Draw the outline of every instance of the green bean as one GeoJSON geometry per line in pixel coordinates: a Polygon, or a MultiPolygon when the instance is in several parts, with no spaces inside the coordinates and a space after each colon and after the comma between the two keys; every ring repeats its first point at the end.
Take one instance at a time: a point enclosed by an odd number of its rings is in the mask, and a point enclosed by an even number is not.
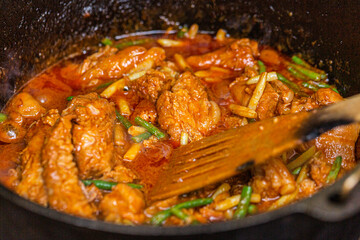
{"type": "Polygon", "coordinates": [[[311,68],[311,65],[309,64],[305,61],[299,57],[294,55],[293,57],[292,55],[292,61],[297,64],[307,68],[311,68]]]}
{"type": "Polygon", "coordinates": [[[7,119],[7,115],[3,113],[0,113],[0,123],[5,121],[7,119]]]}
{"type": "Polygon", "coordinates": [[[307,97],[308,95],[300,90],[300,87],[298,85],[284,77],[282,74],[278,73],[277,74],[278,79],[289,87],[292,91],[300,96],[304,96],[307,97]]]}
{"type": "Polygon", "coordinates": [[[289,65],[288,69],[292,67],[293,68],[297,71],[304,75],[312,80],[317,81],[321,81],[319,80],[324,79],[326,78],[326,74],[324,73],[319,73],[311,70],[302,66],[295,64],[289,64],[289,65]]]}
{"type": "Polygon", "coordinates": [[[152,223],[150,224],[157,225],[161,225],[166,219],[172,215],[171,210],[171,208],[160,212],[159,212],[152,217],[150,221],[152,223]]]}
{"type": "Polygon", "coordinates": [[[140,117],[136,117],[134,122],[141,126],[148,130],[148,131],[159,139],[166,137],[164,136],[166,135],[162,132],[160,130],[150,123],[144,120],[140,117]]]}
{"type": "Polygon", "coordinates": [[[247,215],[250,202],[252,190],[253,189],[249,186],[244,186],[242,190],[241,196],[241,200],[240,201],[236,211],[235,210],[234,217],[237,219],[243,218],[247,215]]]}
{"type": "Polygon", "coordinates": [[[313,85],[308,82],[302,82],[302,86],[316,92],[319,88],[317,86],[313,85]]]}
{"type": "Polygon", "coordinates": [[[287,168],[292,171],[301,166],[309,160],[315,155],[316,151],[316,147],[314,146],[311,147],[303,153],[297,158],[291,162],[287,165],[287,168]]]}
{"type": "Polygon", "coordinates": [[[188,31],[188,27],[184,26],[184,27],[180,29],[177,33],[177,37],[179,38],[183,38],[188,31]]]}
{"type": "Polygon", "coordinates": [[[320,88],[329,88],[334,91],[334,92],[339,93],[337,89],[326,83],[320,82],[313,82],[313,84],[320,88]]]}
{"type": "Polygon", "coordinates": [[[298,175],[300,172],[302,167],[300,166],[296,168],[292,171],[293,176],[294,175],[298,175]]]}
{"type": "Polygon", "coordinates": [[[71,101],[74,97],[75,96],[70,96],[66,98],[67,101],[71,101]]]}
{"type": "Polygon", "coordinates": [[[131,183],[127,183],[127,185],[134,189],[142,189],[143,187],[143,185],[139,184],[131,183]]]}
{"type": "Polygon", "coordinates": [[[250,204],[248,209],[248,213],[251,215],[256,214],[258,210],[256,205],[252,204],[250,204]]]}
{"type": "Polygon", "coordinates": [[[176,205],[166,210],[159,212],[152,217],[150,221],[151,223],[155,225],[159,225],[161,224],[169,217],[173,214],[179,214],[179,216],[184,217],[178,210],[182,209],[183,208],[192,208],[207,205],[213,202],[213,199],[211,198],[203,198],[201,199],[197,199],[184,202],[176,205]],[[175,208],[176,208],[176,210],[172,210],[175,208]],[[177,213],[172,213],[175,212],[177,213]]]}
{"type": "MultiPolygon", "coordinates": [[[[85,186],[90,186],[88,185],[94,184],[97,188],[105,190],[110,190],[119,183],[115,182],[112,182],[100,180],[82,180],[85,186]]],[[[139,189],[143,188],[143,185],[132,183],[127,183],[128,186],[135,189],[139,189]]]]}
{"type": "Polygon", "coordinates": [[[115,46],[115,47],[120,49],[131,46],[143,44],[151,41],[151,39],[135,39],[137,40],[133,40],[120,43],[115,46]]]}
{"type": "Polygon", "coordinates": [[[328,176],[327,175],[326,183],[331,183],[329,182],[335,181],[341,168],[342,158],[342,156],[337,156],[333,164],[328,176]]]}
{"type": "Polygon", "coordinates": [[[170,208],[172,214],[176,216],[182,220],[186,220],[189,216],[182,211],[181,209],[173,207],[174,208],[170,208]]]}
{"type": "Polygon", "coordinates": [[[85,186],[90,186],[88,185],[94,184],[97,188],[105,190],[111,190],[112,188],[113,187],[117,185],[119,183],[114,182],[110,182],[101,180],[82,180],[82,182],[83,182],[85,186]]]}
{"type": "Polygon", "coordinates": [[[266,72],[266,67],[264,63],[262,61],[258,60],[259,70],[260,75],[261,73],[266,72]]]}
{"type": "Polygon", "coordinates": [[[139,143],[143,141],[144,140],[145,140],[149,139],[152,135],[151,133],[147,132],[140,134],[136,136],[134,136],[131,138],[134,142],[139,143]]]}
{"type": "Polygon", "coordinates": [[[299,79],[306,81],[308,80],[307,77],[300,72],[295,69],[294,67],[288,66],[287,70],[296,78],[299,79]]]}
{"type": "Polygon", "coordinates": [[[96,90],[101,89],[107,87],[113,83],[115,82],[113,81],[112,81],[105,83],[101,84],[95,88],[98,89],[96,90]]]}
{"type": "Polygon", "coordinates": [[[116,115],[117,119],[121,122],[126,129],[129,129],[132,125],[128,119],[127,119],[123,116],[116,110],[116,115]]]}
{"type": "Polygon", "coordinates": [[[113,43],[109,38],[106,38],[102,39],[101,43],[106,46],[107,45],[111,46],[113,43]]]}

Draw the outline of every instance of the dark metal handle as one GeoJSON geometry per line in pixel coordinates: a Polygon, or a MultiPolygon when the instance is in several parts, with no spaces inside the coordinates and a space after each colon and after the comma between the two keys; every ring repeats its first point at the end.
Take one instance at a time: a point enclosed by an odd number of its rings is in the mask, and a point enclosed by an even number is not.
{"type": "Polygon", "coordinates": [[[335,184],[330,187],[323,190],[317,194],[310,198],[302,202],[303,206],[303,212],[317,219],[324,221],[341,221],[350,217],[360,212],[360,201],[359,203],[360,195],[360,166],[357,166],[350,174],[336,182],[335,184]]]}

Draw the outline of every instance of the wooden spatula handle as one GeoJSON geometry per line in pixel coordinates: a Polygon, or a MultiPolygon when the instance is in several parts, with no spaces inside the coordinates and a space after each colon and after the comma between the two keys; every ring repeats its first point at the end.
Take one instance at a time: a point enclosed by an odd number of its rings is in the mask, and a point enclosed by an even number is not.
{"type": "Polygon", "coordinates": [[[335,127],[352,123],[356,122],[360,122],[360,95],[356,95],[341,102],[327,106],[323,108],[314,110],[313,114],[310,117],[306,122],[299,130],[299,135],[304,142],[311,140],[317,137],[323,133],[335,127]]]}

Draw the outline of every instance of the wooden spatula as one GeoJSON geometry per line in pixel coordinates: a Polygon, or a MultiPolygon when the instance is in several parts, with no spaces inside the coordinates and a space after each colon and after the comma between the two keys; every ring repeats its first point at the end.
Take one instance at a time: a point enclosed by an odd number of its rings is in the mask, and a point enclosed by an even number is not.
{"type": "Polygon", "coordinates": [[[295,147],[297,145],[315,138],[321,134],[337,126],[348,124],[360,121],[360,94],[343,101],[336,103],[326,107],[308,112],[281,116],[258,122],[249,124],[243,127],[226,131],[200,140],[178,148],[172,154],[169,164],[160,175],[157,183],[149,193],[149,201],[158,200],[181,194],[201,188],[209,184],[215,183],[224,180],[237,174],[241,171],[255,164],[262,163],[270,157],[278,156],[285,151],[295,147]]]}

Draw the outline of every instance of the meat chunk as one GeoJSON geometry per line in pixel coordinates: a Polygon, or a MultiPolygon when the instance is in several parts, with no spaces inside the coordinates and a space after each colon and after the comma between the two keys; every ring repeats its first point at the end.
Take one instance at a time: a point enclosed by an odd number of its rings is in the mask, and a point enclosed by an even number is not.
{"type": "Polygon", "coordinates": [[[42,174],[43,173],[43,169],[41,161],[41,152],[45,138],[45,136],[50,130],[60,116],[57,110],[53,109],[36,124],[36,131],[29,141],[27,146],[21,154],[21,165],[22,171],[21,176],[21,180],[19,184],[16,188],[16,192],[23,197],[35,202],[43,206],[47,206],[47,195],[42,174]]]}
{"type": "Polygon", "coordinates": [[[262,96],[258,104],[256,111],[258,115],[258,119],[261,120],[273,117],[275,116],[276,107],[277,107],[279,99],[279,96],[273,88],[269,83],[266,83],[266,87],[262,96]]]}
{"type": "Polygon", "coordinates": [[[186,60],[189,65],[197,69],[205,69],[209,68],[214,65],[239,71],[245,68],[246,65],[251,67],[255,65],[255,61],[254,56],[258,56],[258,49],[257,42],[246,39],[241,39],[233,42],[228,45],[213,52],[208,53],[200,56],[192,56],[187,58],[186,60]]]}
{"type": "Polygon", "coordinates": [[[63,116],[74,114],[77,117],[74,118],[73,137],[73,141],[75,148],[75,154],[77,165],[79,169],[79,174],[81,179],[99,177],[104,173],[110,171],[113,166],[112,158],[114,147],[114,133],[113,133],[115,125],[115,109],[113,104],[108,102],[106,99],[101,98],[95,93],[92,93],[75,97],[70,103],[69,107],[63,112],[63,116]]]}
{"type": "Polygon", "coordinates": [[[144,199],[142,193],[138,189],[134,189],[130,187],[125,184],[117,184],[109,194],[104,197],[99,206],[101,213],[105,221],[108,221],[118,223],[130,223],[140,224],[144,222],[145,216],[143,212],[145,205],[144,199]]]}
{"type": "Polygon", "coordinates": [[[85,88],[95,86],[103,81],[113,79],[118,79],[122,77],[124,73],[129,73],[133,72],[136,68],[140,66],[139,71],[144,70],[140,67],[145,67],[146,70],[153,67],[159,65],[161,61],[165,59],[165,52],[162,48],[154,47],[148,50],[143,47],[133,46],[120,51],[113,55],[102,58],[95,64],[90,68],[82,74],[79,83],[79,88],[85,88]]]}
{"type": "Polygon", "coordinates": [[[210,102],[204,86],[201,84],[199,80],[190,73],[186,72],[180,76],[176,84],[172,87],[172,91],[165,91],[159,98],[156,105],[159,116],[158,121],[161,127],[166,130],[174,141],[179,141],[181,133],[185,132],[189,135],[189,139],[192,141],[200,139],[205,136],[214,128],[220,119],[221,116],[219,106],[214,102],[210,102]]]}
{"type": "Polygon", "coordinates": [[[131,115],[131,119],[133,122],[135,118],[139,116],[140,117],[145,120],[152,123],[155,123],[157,119],[157,114],[155,104],[148,100],[142,100],[135,108],[133,114],[131,115]]]}
{"type": "Polygon", "coordinates": [[[296,187],[296,184],[293,176],[281,160],[281,159],[274,158],[269,160],[268,162],[263,165],[257,166],[255,169],[255,175],[252,180],[251,185],[255,193],[261,194],[263,198],[273,198],[282,195],[289,194],[295,191],[296,187]]]}
{"type": "Polygon", "coordinates": [[[57,210],[81,217],[94,218],[94,210],[92,206],[90,206],[82,190],[82,184],[79,180],[78,175],[78,171],[74,162],[72,152],[74,147],[71,141],[71,130],[72,126],[71,121],[71,115],[66,117],[61,117],[58,123],[54,127],[51,133],[47,139],[43,148],[42,155],[42,163],[44,167],[43,175],[48,192],[48,200],[49,206],[57,210]]]}
{"type": "Polygon", "coordinates": [[[141,98],[144,98],[151,101],[151,102],[155,103],[158,98],[162,92],[166,91],[164,90],[169,90],[171,86],[171,84],[174,80],[169,74],[165,73],[155,70],[149,70],[144,76],[132,82],[132,86],[131,86],[137,93],[141,98]]]}

